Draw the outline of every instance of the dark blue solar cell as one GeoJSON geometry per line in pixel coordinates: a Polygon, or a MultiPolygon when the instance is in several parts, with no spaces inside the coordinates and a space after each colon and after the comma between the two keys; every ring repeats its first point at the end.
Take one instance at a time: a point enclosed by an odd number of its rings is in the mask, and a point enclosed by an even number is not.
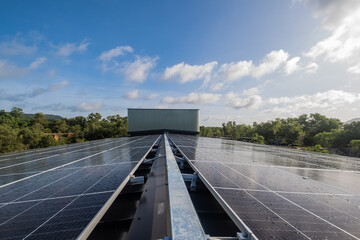
{"type": "Polygon", "coordinates": [[[278,147],[247,143],[235,141],[179,135],[171,135],[170,137],[189,158],[191,162],[216,190],[226,202],[260,239],[300,239],[304,238],[319,239],[355,239],[360,238],[360,214],[359,209],[360,203],[358,182],[360,182],[359,165],[353,158],[331,155],[318,154],[278,147]]]}
{"type": "Polygon", "coordinates": [[[26,237],[26,239],[75,239],[84,229],[146,153],[159,136],[144,136],[146,137],[123,138],[76,144],[69,147],[50,148],[39,151],[33,151],[25,152],[23,157],[19,154],[14,155],[10,154],[0,159],[5,164],[7,158],[18,157],[12,162],[19,165],[3,169],[3,173],[10,170],[14,170],[13,175],[6,178],[0,191],[0,239],[20,239],[26,237]],[[51,154],[59,154],[52,158],[51,154]]]}

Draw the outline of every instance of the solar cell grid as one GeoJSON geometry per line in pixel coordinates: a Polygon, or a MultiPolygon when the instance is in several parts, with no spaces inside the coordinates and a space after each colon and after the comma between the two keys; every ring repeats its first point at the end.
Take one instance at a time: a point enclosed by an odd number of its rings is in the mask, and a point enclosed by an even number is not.
{"type": "MultiPolygon", "coordinates": [[[[58,157],[49,164],[50,158],[42,159],[28,163],[29,159],[22,158],[24,164],[16,166],[27,166],[23,169],[18,169],[25,175],[8,175],[17,177],[5,179],[0,187],[0,239],[17,239],[21,238],[30,239],[73,239],[78,236],[110,197],[144,156],[158,136],[141,137],[99,141],[94,144],[82,144],[76,153],[66,154],[66,158],[58,157]]],[[[32,158],[39,157],[33,152],[29,152],[32,158]]],[[[65,151],[67,148],[60,148],[55,151],[65,151]]]]}
{"type": "Polygon", "coordinates": [[[337,187],[332,185],[325,184],[321,181],[317,181],[312,179],[304,178],[303,176],[287,171],[289,169],[279,168],[271,168],[263,166],[253,166],[245,165],[247,166],[232,164],[220,164],[223,166],[229,171],[234,172],[244,177],[248,180],[259,186],[263,186],[269,188],[274,191],[286,191],[290,192],[317,193],[346,194],[341,188],[337,189],[337,187]]]}
{"type": "MultiPolygon", "coordinates": [[[[286,166],[302,167],[298,164],[311,168],[326,168],[330,169],[353,170],[360,171],[360,163],[356,158],[340,156],[336,156],[323,154],[317,154],[294,149],[289,149],[282,147],[260,145],[243,142],[221,139],[221,143],[218,139],[172,135],[179,137],[175,141],[179,147],[191,147],[199,149],[208,149],[207,153],[215,154],[219,157],[223,156],[240,155],[244,155],[244,160],[255,160],[262,164],[286,166]]],[[[199,159],[200,154],[204,154],[204,150],[197,153],[199,161],[205,159],[199,159]]],[[[227,157],[226,160],[230,160],[227,157]]]]}
{"type": "MultiPolygon", "coordinates": [[[[99,154],[99,149],[92,153],[84,151],[90,148],[94,148],[99,147],[99,142],[97,146],[87,147],[79,149],[79,152],[81,149],[82,152],[72,155],[65,152],[62,154],[56,155],[52,157],[43,158],[43,157],[32,160],[22,159],[21,162],[15,161],[17,163],[10,163],[1,169],[0,167],[0,176],[5,175],[13,174],[11,178],[8,181],[20,179],[29,175],[28,172],[41,171],[39,172],[46,170],[70,163],[76,159],[80,159],[84,157],[88,158],[92,155],[97,154],[95,156],[99,154]]],[[[115,146],[119,143],[113,141],[105,144],[100,144],[103,149],[101,149],[105,152],[110,148],[115,146]]],[[[2,179],[3,184],[6,183],[5,180],[2,179]]],[[[9,178],[8,176],[5,178],[9,178]]]]}
{"type": "Polygon", "coordinates": [[[236,213],[251,229],[259,239],[360,239],[360,202],[357,184],[360,180],[359,161],[353,158],[341,157],[310,153],[278,147],[266,146],[225,140],[177,135],[170,135],[171,138],[191,161],[193,165],[208,182],[213,186],[215,190],[236,213]]]}
{"type": "Polygon", "coordinates": [[[72,154],[79,151],[83,151],[85,149],[89,149],[102,146],[116,142],[125,141],[125,139],[118,140],[114,140],[109,141],[109,140],[102,142],[97,142],[95,143],[91,142],[83,143],[79,145],[77,144],[65,145],[54,148],[46,148],[36,152],[28,152],[30,153],[22,152],[17,152],[15,156],[8,157],[4,158],[0,158],[0,167],[8,167],[9,165],[22,164],[30,161],[34,162],[39,160],[48,158],[53,157],[58,154],[72,154]]]}

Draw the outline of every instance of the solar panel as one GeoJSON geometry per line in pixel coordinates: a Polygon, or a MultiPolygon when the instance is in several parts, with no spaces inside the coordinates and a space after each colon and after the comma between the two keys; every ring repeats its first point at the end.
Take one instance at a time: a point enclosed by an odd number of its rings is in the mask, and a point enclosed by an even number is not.
{"type": "Polygon", "coordinates": [[[85,228],[147,152],[155,141],[158,136],[144,136],[146,137],[122,138],[84,143],[26,152],[0,155],[0,174],[1,178],[0,195],[0,239],[75,239],[85,228]]]}
{"type": "Polygon", "coordinates": [[[200,175],[210,183],[213,189],[245,223],[259,239],[360,239],[360,200],[358,184],[360,180],[360,165],[357,159],[346,157],[312,153],[280,147],[269,146],[226,140],[197,137],[181,135],[171,135],[170,137],[190,161],[194,168],[199,171],[200,175]]]}

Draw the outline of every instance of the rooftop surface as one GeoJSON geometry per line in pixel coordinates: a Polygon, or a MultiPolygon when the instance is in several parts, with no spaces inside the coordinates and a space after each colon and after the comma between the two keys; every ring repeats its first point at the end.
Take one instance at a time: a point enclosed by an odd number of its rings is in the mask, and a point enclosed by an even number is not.
{"type": "MultiPolygon", "coordinates": [[[[358,159],[333,155],[319,154],[277,147],[225,140],[174,134],[170,134],[169,138],[183,154],[188,162],[202,180],[208,183],[213,194],[217,195],[223,206],[228,206],[235,215],[260,239],[360,239],[360,163],[358,159]]],[[[99,213],[111,199],[115,197],[144,159],[161,135],[100,140],[83,143],[5,154],[0,154],[0,239],[76,239],[95,221],[99,213]]]]}

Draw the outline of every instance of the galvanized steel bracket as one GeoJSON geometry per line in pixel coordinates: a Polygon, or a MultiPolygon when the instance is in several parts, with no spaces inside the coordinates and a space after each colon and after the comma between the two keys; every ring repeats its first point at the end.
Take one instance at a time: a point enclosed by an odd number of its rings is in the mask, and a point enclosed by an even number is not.
{"type": "Polygon", "coordinates": [[[181,169],[185,168],[184,167],[184,163],[186,162],[186,160],[183,156],[182,158],[175,156],[177,163],[179,163],[180,170],[181,169]]]}
{"type": "Polygon", "coordinates": [[[139,176],[137,177],[133,175],[130,175],[129,183],[127,184],[131,185],[135,185],[144,184],[144,176],[139,176]]]}
{"type": "Polygon", "coordinates": [[[251,233],[247,234],[240,232],[238,232],[236,236],[237,236],[237,239],[242,240],[250,240],[252,239],[252,235],[251,233]]]}
{"type": "Polygon", "coordinates": [[[196,191],[196,182],[198,178],[197,173],[193,173],[195,174],[182,174],[183,178],[185,182],[191,182],[190,185],[190,191],[196,191]]]}

